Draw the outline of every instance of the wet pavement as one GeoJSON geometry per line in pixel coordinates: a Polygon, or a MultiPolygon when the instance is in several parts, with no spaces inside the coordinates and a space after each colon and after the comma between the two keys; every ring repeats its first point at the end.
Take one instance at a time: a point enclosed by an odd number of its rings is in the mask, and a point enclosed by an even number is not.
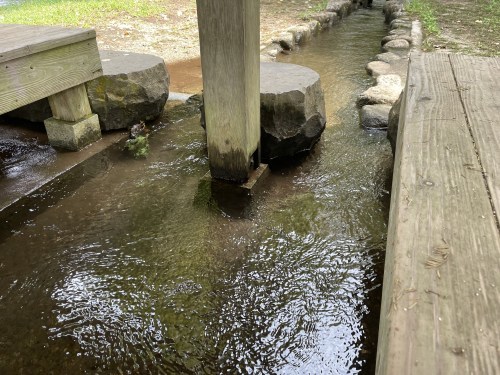
{"type": "Polygon", "coordinates": [[[24,197],[61,176],[67,171],[75,167],[113,144],[118,142],[126,136],[126,132],[115,132],[104,134],[104,138],[87,147],[79,152],[74,152],[56,149],[49,144],[43,124],[11,119],[5,115],[0,117],[0,214],[10,206],[24,197]]]}

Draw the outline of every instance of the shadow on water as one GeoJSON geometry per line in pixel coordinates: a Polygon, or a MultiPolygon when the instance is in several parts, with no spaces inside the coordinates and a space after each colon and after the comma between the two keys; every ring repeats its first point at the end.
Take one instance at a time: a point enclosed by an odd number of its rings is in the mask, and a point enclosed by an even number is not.
{"type": "Polygon", "coordinates": [[[380,8],[359,11],[332,30],[324,33],[286,60],[312,67],[321,74],[328,107],[328,128],[312,153],[293,163],[274,165],[259,194],[244,205],[224,207],[199,182],[208,169],[204,136],[197,115],[181,121],[166,121],[151,138],[151,155],[143,161],[125,158],[118,147],[108,152],[104,169],[81,182],[67,190],[61,189],[59,198],[9,232],[3,231],[0,240],[0,373],[102,373],[207,374],[230,373],[299,374],[371,374],[374,364],[378,306],[385,241],[387,210],[386,182],[390,173],[391,152],[383,133],[368,133],[359,127],[355,96],[371,84],[363,67],[377,52],[384,29],[380,8]]]}

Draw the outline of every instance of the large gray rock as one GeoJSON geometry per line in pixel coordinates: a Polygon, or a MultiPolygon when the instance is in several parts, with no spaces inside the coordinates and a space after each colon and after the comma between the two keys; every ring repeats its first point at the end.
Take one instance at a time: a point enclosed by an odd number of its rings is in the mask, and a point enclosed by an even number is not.
{"type": "Polygon", "coordinates": [[[395,155],[396,146],[398,130],[399,120],[400,116],[401,106],[403,95],[403,91],[397,100],[392,107],[389,113],[387,133],[387,137],[389,140],[392,150],[393,154],[395,155]]]}
{"type": "MultiPolygon", "coordinates": [[[[299,65],[270,62],[260,62],[260,69],[261,76],[260,81],[261,141],[261,149],[262,159],[266,161],[293,156],[302,152],[311,150],[320,137],[326,125],[325,104],[319,75],[311,69],[299,65]]],[[[203,100],[201,94],[198,100],[201,113],[201,126],[205,129],[203,100]]]]}
{"type": "Polygon", "coordinates": [[[389,113],[391,109],[390,105],[379,104],[375,105],[367,105],[362,107],[360,115],[361,119],[361,124],[364,128],[371,129],[386,129],[388,125],[388,121],[389,113]]]}
{"type": "Polygon", "coordinates": [[[264,160],[269,160],[292,156],[311,149],[319,139],[325,127],[326,122],[324,97],[319,76],[316,72],[308,68],[292,64],[274,63],[261,63],[261,140],[262,156],[264,160]]]}
{"type": "Polygon", "coordinates": [[[98,114],[102,130],[124,129],[141,121],[148,121],[156,118],[162,113],[169,94],[169,76],[164,61],[158,56],[117,51],[100,51],[104,75],[87,83],[87,89],[93,113],[98,114]]]}

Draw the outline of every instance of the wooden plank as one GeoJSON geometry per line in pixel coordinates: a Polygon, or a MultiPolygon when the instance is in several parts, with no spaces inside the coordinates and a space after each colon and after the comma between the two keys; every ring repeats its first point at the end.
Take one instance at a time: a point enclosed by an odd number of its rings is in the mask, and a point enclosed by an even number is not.
{"type": "Polygon", "coordinates": [[[237,182],[247,181],[251,170],[252,155],[258,154],[260,139],[260,83],[259,38],[259,0],[197,0],[198,19],[200,34],[200,49],[201,53],[205,114],[209,160],[211,175],[215,178],[237,182]]]}
{"type": "Polygon", "coordinates": [[[58,120],[62,120],[70,122],[78,121],[92,114],[90,104],[88,98],[86,89],[84,84],[80,84],[67,90],[54,94],[48,98],[52,113],[54,118],[58,120]]]}
{"type": "Polygon", "coordinates": [[[497,270],[500,245],[500,237],[456,85],[449,59],[445,54],[412,54],[399,127],[391,202],[377,358],[377,374],[491,374],[500,373],[499,323],[498,314],[500,310],[500,274],[497,270]]]}
{"type": "Polygon", "coordinates": [[[0,63],[41,52],[90,39],[95,39],[96,35],[95,30],[91,29],[71,28],[67,28],[52,26],[9,25],[0,25],[0,63]]]}
{"type": "Polygon", "coordinates": [[[102,68],[95,38],[84,41],[23,57],[0,64],[0,114],[4,113],[93,79],[102,75],[102,68]]]}
{"type": "Polygon", "coordinates": [[[473,135],[480,160],[491,195],[493,204],[497,213],[500,213],[500,96],[500,58],[477,57],[460,55],[450,55],[451,61],[458,86],[460,96],[466,112],[471,131],[473,135]]]}

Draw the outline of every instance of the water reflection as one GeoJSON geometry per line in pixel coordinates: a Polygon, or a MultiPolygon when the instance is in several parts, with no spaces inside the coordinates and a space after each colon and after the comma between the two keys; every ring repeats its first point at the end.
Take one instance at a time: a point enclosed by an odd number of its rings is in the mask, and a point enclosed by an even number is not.
{"type": "MultiPolygon", "coordinates": [[[[204,147],[204,135],[196,117],[166,126],[151,138],[151,156],[146,160],[125,160],[118,148],[109,155],[108,168],[11,234],[1,237],[0,244],[0,373],[36,372],[45,373],[176,374],[225,373],[302,374],[311,373],[356,374],[366,370],[366,353],[375,350],[367,341],[366,317],[372,313],[371,293],[380,287],[378,269],[383,257],[386,209],[382,197],[391,154],[383,134],[367,134],[358,126],[356,108],[345,103],[345,107],[331,110],[330,125],[314,152],[297,164],[276,166],[257,197],[250,202],[244,216],[234,216],[221,209],[208,193],[200,193],[200,178],[209,170],[204,147]]],[[[348,77],[349,89],[340,89],[332,75],[320,69],[325,87],[336,87],[327,94],[330,105],[337,92],[350,91],[351,99],[369,83],[362,71],[348,77]]],[[[382,34],[382,18],[378,11],[363,11],[342,24],[343,32],[367,28],[355,17],[368,17],[382,34]]],[[[362,36],[367,49],[348,58],[351,65],[362,65],[376,53],[379,36],[362,36]]],[[[318,41],[333,46],[338,34],[326,33],[318,41]]],[[[321,61],[323,52],[313,52],[316,60],[321,61]]]]}

